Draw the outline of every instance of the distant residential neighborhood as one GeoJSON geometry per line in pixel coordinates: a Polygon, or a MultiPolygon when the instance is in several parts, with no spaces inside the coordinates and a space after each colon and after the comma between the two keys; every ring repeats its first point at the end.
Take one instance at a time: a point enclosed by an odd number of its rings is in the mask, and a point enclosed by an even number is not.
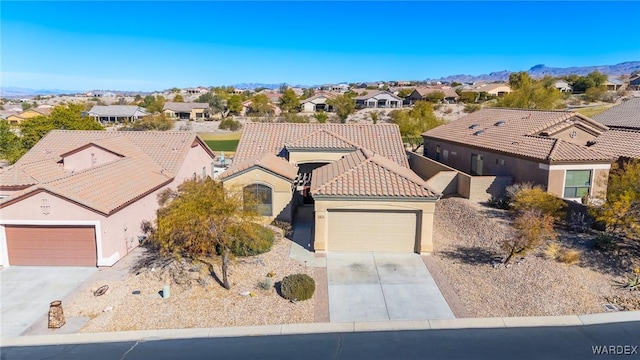
{"type": "MultiPolygon", "coordinates": [[[[0,268],[7,269],[36,266],[125,269],[128,275],[114,282],[109,304],[86,300],[98,290],[74,295],[68,314],[83,321],[82,331],[108,331],[133,328],[156,329],[165,320],[178,327],[204,326],[196,315],[172,321],[166,313],[142,316],[154,304],[167,304],[168,292],[159,297],[156,287],[172,286],[173,309],[209,308],[211,302],[229,311],[225,314],[202,312],[208,326],[259,325],[288,323],[439,319],[471,317],[562,315],[640,310],[639,269],[640,245],[640,72],[610,77],[596,70],[583,74],[535,77],[524,71],[510,73],[507,81],[477,82],[403,80],[328,84],[310,87],[244,88],[229,86],[175,88],[149,93],[98,91],[3,100],[0,115],[0,268]],[[248,315],[241,302],[270,316],[248,315]],[[346,300],[361,296],[356,309],[346,300]],[[399,296],[381,296],[393,287],[399,296]]],[[[10,335],[32,331],[23,326],[10,335]]]]}

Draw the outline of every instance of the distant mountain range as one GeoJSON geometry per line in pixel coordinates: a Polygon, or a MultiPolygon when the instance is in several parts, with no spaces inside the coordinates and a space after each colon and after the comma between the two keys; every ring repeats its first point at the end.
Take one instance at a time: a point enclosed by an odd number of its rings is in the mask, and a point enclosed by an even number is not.
{"type": "MultiPolygon", "coordinates": [[[[532,67],[527,71],[533,78],[539,78],[548,75],[555,77],[559,77],[571,74],[584,75],[596,70],[610,76],[628,75],[635,71],[640,71],[640,61],[632,61],[611,65],[590,66],[561,68],[551,67],[541,64],[532,67]]],[[[0,97],[7,98],[30,98],[36,95],[53,95],[85,93],[88,91],[51,89],[34,89],[15,87],[0,87],[0,97]]],[[[438,79],[426,79],[425,81],[457,82],[468,83],[483,81],[490,82],[507,81],[509,76],[512,71],[508,70],[503,70],[480,75],[469,75],[463,74],[446,76],[438,79]]],[[[276,84],[260,83],[239,83],[231,86],[240,89],[254,89],[258,88],[277,89],[283,84],[281,83],[276,84]]],[[[150,92],[136,92],[130,91],[110,90],[118,94],[147,94],[150,92]]],[[[314,85],[293,85],[300,88],[317,87],[314,85]]]]}
{"type": "MultiPolygon", "coordinates": [[[[596,70],[606,75],[613,76],[628,75],[635,71],[640,71],[640,61],[632,61],[611,65],[591,66],[562,68],[552,67],[548,67],[542,64],[536,65],[526,71],[534,78],[540,78],[549,75],[555,77],[559,77],[571,74],[584,75],[596,70]]],[[[488,74],[476,75],[453,75],[436,79],[427,79],[426,81],[458,82],[467,83],[483,81],[488,82],[507,81],[512,71],[506,70],[494,72],[488,74]]]]}

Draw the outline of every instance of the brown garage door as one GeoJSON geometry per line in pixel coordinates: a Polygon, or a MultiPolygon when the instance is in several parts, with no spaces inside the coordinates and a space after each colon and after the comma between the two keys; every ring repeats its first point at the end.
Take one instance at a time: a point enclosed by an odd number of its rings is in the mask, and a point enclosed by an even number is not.
{"type": "Polygon", "coordinates": [[[418,226],[416,212],[396,211],[369,211],[363,210],[341,211],[329,210],[328,221],[328,238],[327,251],[365,251],[388,252],[414,252],[416,247],[416,241],[418,226]]]}
{"type": "Polygon", "coordinates": [[[9,260],[9,265],[44,266],[97,266],[96,244],[94,227],[62,226],[21,226],[5,225],[9,260]]]}

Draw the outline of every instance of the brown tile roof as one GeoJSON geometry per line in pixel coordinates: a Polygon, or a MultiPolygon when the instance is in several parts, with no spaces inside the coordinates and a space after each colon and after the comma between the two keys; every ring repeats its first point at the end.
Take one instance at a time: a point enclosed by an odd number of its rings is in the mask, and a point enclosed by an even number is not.
{"type": "Polygon", "coordinates": [[[428,94],[435,92],[441,92],[445,94],[445,98],[459,98],[459,96],[455,91],[454,89],[450,88],[427,87],[426,87],[416,87],[415,89],[421,97],[423,97],[428,94]]]}
{"type": "Polygon", "coordinates": [[[21,197],[37,191],[48,191],[103,213],[108,214],[173,180],[191,147],[199,143],[206,147],[195,132],[171,131],[167,132],[105,131],[75,131],[53,130],[43,138],[15,164],[0,173],[1,187],[33,185],[0,201],[0,207],[10,203],[21,197]],[[62,166],[63,155],[74,153],[78,149],[92,144],[122,155],[120,159],[106,164],[74,172],[65,171],[62,166]]]}
{"type": "Polygon", "coordinates": [[[622,128],[636,129],[640,130],[640,98],[631,98],[597,115],[593,116],[593,119],[609,127],[622,128]]]}
{"type": "Polygon", "coordinates": [[[346,155],[340,160],[313,170],[311,184],[311,195],[316,196],[346,196],[367,197],[432,198],[436,199],[439,195],[426,184],[419,176],[409,169],[394,162],[367,149],[360,149],[352,153],[346,155]]]}
{"type": "Polygon", "coordinates": [[[193,102],[195,103],[183,102],[166,102],[163,107],[163,111],[167,110],[171,110],[177,112],[190,112],[194,109],[205,109],[209,108],[209,103],[199,103],[193,102]]]}
{"type": "Polygon", "coordinates": [[[234,161],[241,162],[258,154],[267,153],[278,155],[284,154],[286,145],[298,148],[319,149],[345,149],[345,143],[367,148],[405,167],[409,167],[407,157],[398,127],[394,124],[304,124],[290,123],[249,123],[244,126],[243,133],[237,148],[234,161]],[[306,144],[299,140],[308,135],[306,144]]]}
{"type": "Polygon", "coordinates": [[[272,153],[262,153],[240,162],[234,161],[236,162],[218,177],[221,179],[229,178],[255,167],[259,167],[284,177],[293,181],[296,177],[298,172],[298,167],[289,163],[287,160],[272,153]]]}
{"type": "Polygon", "coordinates": [[[618,157],[640,158],[640,131],[627,130],[621,129],[612,129],[595,139],[595,144],[590,147],[592,149],[597,151],[611,153],[618,157]]]}
{"type": "Polygon", "coordinates": [[[354,97],[354,100],[365,100],[370,99],[382,94],[386,94],[391,97],[398,100],[402,101],[402,98],[399,97],[395,95],[388,91],[382,90],[372,90],[367,92],[365,95],[361,95],[354,97]]]}
{"type": "Polygon", "coordinates": [[[308,98],[301,100],[300,101],[301,104],[308,102],[310,102],[319,98],[334,99],[339,95],[339,94],[328,92],[317,92],[312,96],[308,98]]]}
{"type": "Polygon", "coordinates": [[[605,131],[606,127],[582,115],[566,111],[549,111],[521,109],[488,108],[480,110],[448,124],[443,125],[423,133],[423,137],[437,139],[468,146],[514,155],[518,155],[548,162],[595,161],[609,161],[613,159],[610,154],[597,151],[586,146],[576,145],[565,141],[547,137],[539,136],[541,132],[556,131],[560,125],[578,123],[599,132],[605,131]]]}

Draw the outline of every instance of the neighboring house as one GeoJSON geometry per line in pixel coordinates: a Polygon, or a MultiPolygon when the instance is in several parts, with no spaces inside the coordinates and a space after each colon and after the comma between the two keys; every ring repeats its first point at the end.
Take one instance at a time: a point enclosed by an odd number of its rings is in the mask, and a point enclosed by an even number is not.
{"type": "Polygon", "coordinates": [[[198,87],[196,88],[186,88],[181,90],[181,93],[191,96],[197,96],[208,93],[209,91],[210,90],[204,87],[198,87]]]}
{"type": "MultiPolygon", "coordinates": [[[[247,100],[243,102],[242,103],[242,108],[240,114],[240,116],[247,116],[250,109],[252,105],[252,100],[247,100]]],[[[272,115],[275,116],[279,116],[282,112],[282,110],[277,106],[272,103],[267,104],[269,105],[269,106],[272,110],[272,115]]]]}
{"type": "Polygon", "coordinates": [[[596,139],[592,148],[602,151],[607,151],[623,159],[634,158],[640,159],[640,98],[632,98],[623,101],[619,104],[601,113],[594,116],[593,119],[607,126],[610,130],[605,133],[596,139]]]}
{"type": "Polygon", "coordinates": [[[343,93],[349,90],[349,86],[346,84],[324,84],[326,85],[321,85],[317,90],[324,91],[340,93],[343,93]]]}
{"type": "Polygon", "coordinates": [[[19,112],[11,110],[0,110],[0,119],[5,120],[6,120],[11,116],[15,116],[19,115],[19,112]]]}
{"type": "Polygon", "coordinates": [[[362,95],[354,97],[356,104],[356,109],[369,108],[401,108],[403,104],[403,99],[387,91],[371,90],[366,95],[362,95]]]}
{"type": "Polygon", "coordinates": [[[492,83],[490,84],[485,84],[475,85],[463,88],[463,91],[468,92],[475,92],[479,93],[482,92],[486,93],[491,96],[501,97],[513,91],[512,90],[509,85],[505,84],[498,84],[492,83]]]}
{"type": "Polygon", "coordinates": [[[480,110],[448,124],[437,127],[422,134],[424,141],[424,156],[430,158],[473,176],[511,176],[515,182],[530,182],[544,186],[547,191],[562,198],[579,201],[585,196],[596,196],[606,190],[606,184],[595,180],[606,179],[611,165],[617,158],[609,152],[598,151],[590,147],[601,136],[607,132],[607,127],[578,113],[563,111],[546,111],[491,108],[480,110]]]}
{"type": "Polygon", "coordinates": [[[304,112],[315,112],[319,111],[332,112],[333,108],[327,104],[327,100],[336,98],[338,94],[332,93],[324,92],[320,92],[306,99],[300,101],[301,111],[304,112]]]}
{"type": "Polygon", "coordinates": [[[614,78],[609,77],[603,84],[609,92],[610,91],[616,91],[623,88],[625,83],[621,80],[614,78]]]}
{"type": "Polygon", "coordinates": [[[572,92],[573,90],[572,86],[567,82],[564,80],[558,80],[554,82],[554,87],[562,92],[572,92]]]}
{"type": "Polygon", "coordinates": [[[629,78],[629,89],[637,91],[640,90],[640,75],[635,75],[629,78]]]}
{"type": "Polygon", "coordinates": [[[459,99],[459,95],[455,91],[455,90],[449,87],[416,87],[413,91],[405,100],[406,104],[413,105],[417,101],[425,100],[427,95],[436,92],[441,92],[445,95],[441,100],[448,103],[455,103],[459,99]]]}
{"type": "Polygon", "coordinates": [[[277,219],[291,222],[299,206],[314,206],[313,247],[317,252],[334,251],[432,252],[433,215],[439,195],[410,169],[398,126],[391,124],[364,125],[356,124],[247,123],[244,128],[235,156],[234,164],[219,177],[225,186],[257,196],[260,202],[257,209],[266,220],[277,219]]]}
{"type": "Polygon", "coordinates": [[[95,105],[88,111],[87,115],[102,123],[119,123],[130,122],[141,119],[148,115],[144,108],[134,105],[95,105]]]}
{"type": "Polygon", "coordinates": [[[32,118],[39,116],[46,116],[50,115],[52,110],[51,107],[37,107],[35,108],[31,108],[21,112],[19,114],[7,115],[6,120],[12,125],[17,125],[24,120],[32,118]]]}
{"type": "Polygon", "coordinates": [[[164,115],[170,118],[177,118],[181,120],[198,120],[209,119],[210,115],[209,103],[185,102],[166,102],[163,107],[163,111],[164,115]]]}
{"type": "Polygon", "coordinates": [[[214,155],[195,132],[175,131],[158,132],[152,131],[79,131],[53,130],[44,137],[14,165],[0,171],[0,213],[0,266],[14,265],[111,266],[136,247],[143,236],[141,225],[143,221],[153,221],[158,208],[157,195],[167,188],[175,188],[186,179],[200,178],[212,175],[214,155]]]}

